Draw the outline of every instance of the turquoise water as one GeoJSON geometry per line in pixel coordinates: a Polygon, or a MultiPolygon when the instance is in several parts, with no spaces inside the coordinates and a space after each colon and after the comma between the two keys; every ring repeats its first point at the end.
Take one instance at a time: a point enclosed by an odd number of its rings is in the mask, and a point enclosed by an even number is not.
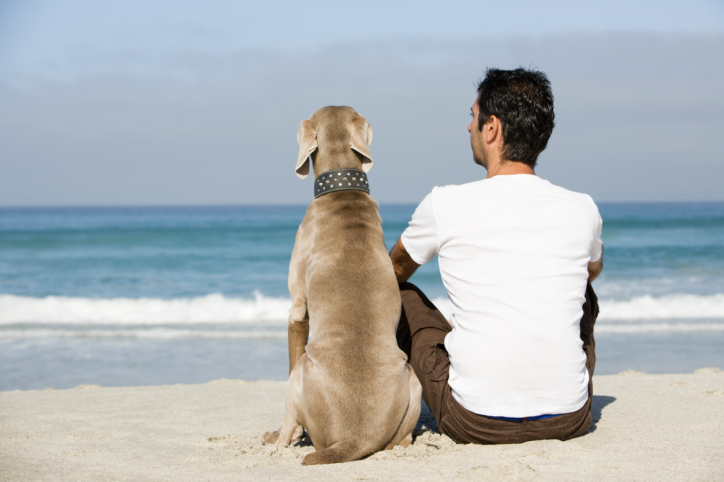
{"type": "MultiPolygon", "coordinates": [[[[267,296],[287,296],[287,273],[296,232],[307,206],[281,206],[274,207],[104,208],[20,209],[0,209],[0,268],[4,274],[0,282],[0,293],[39,297],[61,296],[105,298],[130,297],[154,297],[166,299],[201,296],[214,292],[236,297],[251,297],[256,290],[267,296]]],[[[382,210],[387,245],[391,246],[406,226],[415,206],[384,206],[382,210]]],[[[435,266],[423,270],[424,282],[440,294],[439,276],[435,277],[435,266]]]]}
{"type": "MultiPolygon", "coordinates": [[[[0,389],[66,387],[82,384],[131,385],[202,382],[217,378],[280,379],[286,378],[286,318],[290,300],[285,283],[295,234],[306,206],[240,207],[48,208],[0,209],[0,366],[0,389]]],[[[594,285],[601,302],[601,317],[596,327],[598,346],[598,373],[613,373],[630,368],[654,373],[691,371],[702,366],[724,366],[724,203],[685,203],[677,204],[600,204],[604,224],[605,270],[594,285]]],[[[381,207],[387,247],[391,247],[406,226],[415,205],[387,205],[381,207]]],[[[435,261],[421,268],[412,279],[446,312],[447,304],[435,261]]]]}

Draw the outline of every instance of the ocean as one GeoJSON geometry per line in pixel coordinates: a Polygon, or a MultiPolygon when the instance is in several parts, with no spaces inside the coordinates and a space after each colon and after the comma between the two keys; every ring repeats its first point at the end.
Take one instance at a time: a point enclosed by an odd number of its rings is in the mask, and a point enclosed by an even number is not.
{"type": "MultiPolygon", "coordinates": [[[[290,302],[287,286],[288,267],[297,228],[307,206],[220,206],[206,207],[0,208],[0,390],[66,388],[82,385],[125,386],[207,382],[218,378],[286,380],[287,374],[286,321],[290,302]]],[[[651,203],[643,204],[598,204],[604,221],[605,269],[594,285],[602,308],[595,330],[597,345],[597,374],[611,374],[630,369],[651,373],[683,373],[709,366],[724,368],[724,203],[651,203]]],[[[419,269],[411,281],[420,286],[444,313],[450,312],[435,260],[419,269]]],[[[415,205],[382,205],[381,211],[388,250],[402,233],[415,205]]]]}

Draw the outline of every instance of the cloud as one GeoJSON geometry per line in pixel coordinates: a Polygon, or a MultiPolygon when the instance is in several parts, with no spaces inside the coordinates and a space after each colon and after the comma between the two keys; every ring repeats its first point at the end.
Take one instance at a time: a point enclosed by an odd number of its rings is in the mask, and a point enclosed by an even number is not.
{"type": "Polygon", "coordinates": [[[472,164],[467,129],[475,85],[487,66],[511,68],[521,65],[535,67],[549,74],[556,99],[556,130],[540,161],[539,174],[568,188],[590,193],[598,200],[723,200],[718,180],[724,173],[723,158],[715,141],[724,127],[724,99],[718,83],[724,73],[724,35],[652,34],[580,34],[533,39],[524,37],[481,38],[471,42],[418,40],[339,44],[302,54],[244,51],[227,55],[127,52],[114,54],[86,52],[58,75],[8,77],[0,86],[0,205],[110,204],[305,203],[311,199],[311,183],[298,180],[292,171],[297,152],[296,133],[299,122],[324,105],[351,105],[367,117],[373,126],[375,166],[371,173],[373,195],[381,202],[417,202],[435,185],[464,182],[484,177],[484,170],[472,164]]]}

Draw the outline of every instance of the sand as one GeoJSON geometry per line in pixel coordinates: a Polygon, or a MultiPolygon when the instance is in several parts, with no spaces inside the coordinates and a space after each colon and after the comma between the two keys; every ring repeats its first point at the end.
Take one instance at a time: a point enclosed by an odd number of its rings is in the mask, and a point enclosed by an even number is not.
{"type": "Polygon", "coordinates": [[[219,380],[207,384],[117,388],[82,386],[75,389],[0,392],[0,480],[75,480],[429,480],[724,480],[724,372],[709,368],[691,374],[653,375],[631,372],[594,378],[594,426],[587,434],[571,441],[539,441],[516,445],[494,446],[458,445],[431,429],[435,425],[426,412],[421,418],[415,443],[409,448],[379,453],[364,460],[340,465],[301,467],[302,456],[315,449],[307,445],[284,448],[262,445],[260,435],[267,430],[277,428],[282,420],[285,382],[219,380]]]}

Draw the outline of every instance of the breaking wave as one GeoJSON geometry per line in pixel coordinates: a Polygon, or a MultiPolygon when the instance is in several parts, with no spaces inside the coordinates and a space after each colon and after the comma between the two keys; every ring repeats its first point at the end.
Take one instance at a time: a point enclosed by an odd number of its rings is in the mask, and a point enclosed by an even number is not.
{"type": "Polygon", "coordinates": [[[724,318],[724,294],[718,294],[710,296],[704,296],[677,294],[656,298],[649,296],[636,297],[626,301],[600,300],[600,320],[652,320],[675,319],[707,319],[724,318]]]}
{"type": "MultiPolygon", "coordinates": [[[[46,338],[50,337],[131,338],[173,339],[182,338],[227,339],[286,339],[285,327],[291,302],[289,298],[265,296],[255,291],[253,298],[228,297],[218,294],[196,297],[170,299],[150,298],[121,298],[103,299],[55,296],[40,298],[5,294],[0,296],[0,338],[46,338]]],[[[600,314],[596,327],[596,333],[605,334],[712,332],[724,332],[724,294],[705,296],[674,294],[661,297],[642,296],[626,300],[600,300],[600,314]]],[[[435,298],[433,301],[448,319],[451,313],[447,298],[435,298]]]]}
{"type": "Polygon", "coordinates": [[[25,326],[21,328],[0,329],[0,339],[15,339],[22,338],[27,339],[50,338],[119,338],[142,339],[170,340],[177,339],[215,339],[248,340],[272,339],[287,340],[287,330],[245,330],[225,329],[217,330],[168,328],[168,327],[139,328],[95,329],[89,326],[69,328],[65,328],[25,326]]]}
{"type": "Polygon", "coordinates": [[[91,298],[53,296],[42,298],[8,295],[0,295],[0,325],[24,323],[113,325],[120,324],[154,325],[163,324],[202,324],[206,323],[267,324],[286,323],[291,302],[288,298],[267,297],[255,291],[253,299],[226,297],[220,294],[212,294],[202,297],[169,299],[147,298],[132,299],[128,298],[97,299],[91,298]]]}

